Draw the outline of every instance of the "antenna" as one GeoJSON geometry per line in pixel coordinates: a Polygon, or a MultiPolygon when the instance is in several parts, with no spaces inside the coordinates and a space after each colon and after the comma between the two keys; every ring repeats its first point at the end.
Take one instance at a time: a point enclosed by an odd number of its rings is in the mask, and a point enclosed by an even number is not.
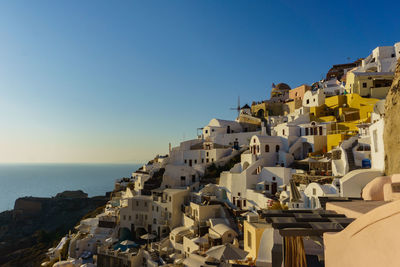
{"type": "Polygon", "coordinates": [[[237,110],[238,114],[239,117],[241,107],[240,104],[240,96],[238,96],[238,100],[237,107],[235,108],[230,108],[230,110],[237,110]]]}

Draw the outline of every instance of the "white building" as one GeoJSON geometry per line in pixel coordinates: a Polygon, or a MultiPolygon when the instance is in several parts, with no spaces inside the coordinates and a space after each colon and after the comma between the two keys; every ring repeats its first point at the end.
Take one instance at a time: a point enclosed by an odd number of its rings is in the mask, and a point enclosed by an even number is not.
{"type": "Polygon", "coordinates": [[[325,96],[324,91],[323,89],[319,89],[315,91],[310,90],[305,92],[303,99],[303,107],[314,107],[323,105],[325,102],[325,96]]]}
{"type": "Polygon", "coordinates": [[[394,46],[388,46],[376,47],[369,56],[362,60],[362,65],[355,71],[360,72],[394,72],[395,70],[397,61],[400,57],[400,42],[394,44],[394,46]]]}
{"type": "Polygon", "coordinates": [[[304,195],[305,194],[307,198],[306,199],[305,207],[312,209],[316,209],[321,208],[321,203],[320,205],[319,197],[332,196],[339,196],[339,194],[338,190],[336,186],[332,184],[321,184],[313,182],[313,183],[308,184],[304,191],[304,195]]]}
{"type": "Polygon", "coordinates": [[[191,187],[191,190],[195,191],[199,189],[200,172],[193,168],[189,166],[181,165],[172,165],[168,164],[165,168],[165,171],[163,175],[163,180],[161,184],[161,189],[168,188],[182,188],[191,187]]]}
{"type": "Polygon", "coordinates": [[[384,141],[383,137],[384,127],[384,118],[383,120],[384,112],[384,101],[378,101],[374,108],[374,112],[371,115],[371,124],[369,127],[370,140],[371,148],[371,162],[372,168],[377,170],[384,171],[385,167],[385,162],[384,141]]]}
{"type": "Polygon", "coordinates": [[[169,233],[170,230],[182,224],[182,205],[189,201],[189,189],[173,189],[170,188],[162,190],[152,190],[152,196],[147,196],[141,195],[130,198],[126,206],[121,207],[120,212],[120,227],[129,229],[134,236],[136,232],[140,227],[149,233],[154,232],[162,237],[169,233]]]}
{"type": "Polygon", "coordinates": [[[344,93],[345,89],[343,82],[338,81],[336,78],[333,78],[333,79],[321,81],[318,83],[320,88],[322,88],[322,89],[326,96],[331,96],[340,95],[344,93]]]}

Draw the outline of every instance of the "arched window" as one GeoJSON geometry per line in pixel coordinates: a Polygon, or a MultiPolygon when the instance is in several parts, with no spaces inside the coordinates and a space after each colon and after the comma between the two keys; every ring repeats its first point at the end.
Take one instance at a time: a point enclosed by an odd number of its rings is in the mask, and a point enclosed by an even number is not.
{"type": "Polygon", "coordinates": [[[279,152],[280,146],[278,145],[276,145],[276,152],[279,152]]]}
{"type": "Polygon", "coordinates": [[[265,145],[265,152],[269,152],[269,145],[265,145]]]}
{"type": "Polygon", "coordinates": [[[261,146],[257,145],[257,153],[261,152],[260,151],[260,147],[261,146]]]}

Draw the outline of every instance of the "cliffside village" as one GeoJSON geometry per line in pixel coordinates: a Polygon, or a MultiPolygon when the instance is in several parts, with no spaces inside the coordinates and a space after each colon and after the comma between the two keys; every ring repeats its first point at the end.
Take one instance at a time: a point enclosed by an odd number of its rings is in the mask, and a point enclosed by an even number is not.
{"type": "Polygon", "coordinates": [[[168,155],[158,156],[128,177],[117,180],[111,198],[103,212],[94,218],[84,220],[54,248],[47,252],[51,260],[58,259],[63,248],[68,248],[68,259],[56,262],[54,266],[269,266],[399,266],[400,262],[395,256],[396,241],[391,238],[392,229],[398,229],[400,204],[392,200],[400,199],[400,175],[385,176],[385,156],[383,138],[386,95],[390,89],[400,54],[400,42],[391,46],[377,47],[366,58],[350,63],[335,65],[328,71],[325,78],[310,85],[304,84],[293,88],[284,83],[273,84],[269,99],[239,106],[236,120],[213,119],[204,126],[196,139],[184,141],[177,147],[170,147],[168,155]]]}

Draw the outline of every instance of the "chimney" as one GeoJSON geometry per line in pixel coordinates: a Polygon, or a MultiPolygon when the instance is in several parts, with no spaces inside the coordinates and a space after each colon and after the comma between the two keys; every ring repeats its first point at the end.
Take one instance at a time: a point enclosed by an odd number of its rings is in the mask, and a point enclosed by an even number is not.
{"type": "Polygon", "coordinates": [[[263,121],[262,123],[261,121],[261,135],[267,135],[266,132],[266,128],[263,121]]]}

